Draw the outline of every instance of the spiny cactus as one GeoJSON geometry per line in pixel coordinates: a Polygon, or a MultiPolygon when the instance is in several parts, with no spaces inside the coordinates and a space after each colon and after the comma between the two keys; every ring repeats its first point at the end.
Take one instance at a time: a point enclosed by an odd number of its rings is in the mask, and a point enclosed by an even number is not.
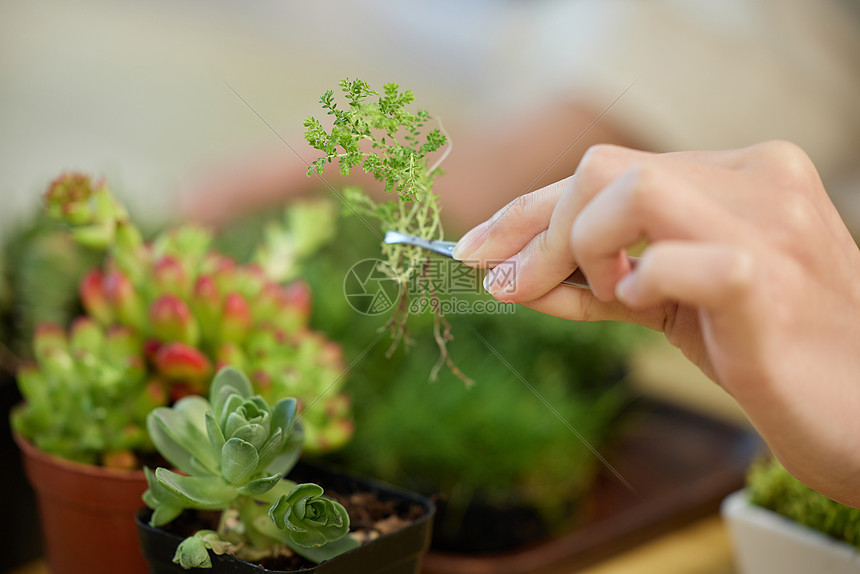
{"type": "Polygon", "coordinates": [[[100,254],[78,244],[43,213],[39,213],[29,218],[24,218],[0,237],[3,244],[0,250],[0,369],[13,374],[20,362],[32,359],[32,339],[37,325],[47,322],[67,325],[81,310],[77,287],[86,270],[100,262],[100,254]]]}

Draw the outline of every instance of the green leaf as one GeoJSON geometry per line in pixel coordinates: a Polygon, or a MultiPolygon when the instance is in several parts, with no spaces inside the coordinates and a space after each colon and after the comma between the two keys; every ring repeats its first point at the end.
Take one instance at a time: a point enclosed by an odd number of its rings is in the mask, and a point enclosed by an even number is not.
{"type": "Polygon", "coordinates": [[[114,237],[115,230],[114,221],[74,228],[69,231],[74,240],[84,246],[94,249],[105,249],[112,244],[114,237]]]}
{"type": "Polygon", "coordinates": [[[233,414],[240,408],[244,401],[242,397],[236,394],[230,394],[222,408],[223,409],[220,415],[216,414],[216,417],[222,430],[225,431],[225,438],[229,437],[229,433],[226,433],[227,421],[231,414],[233,414]]]}
{"type": "Polygon", "coordinates": [[[158,527],[167,524],[172,521],[182,513],[183,508],[179,506],[161,505],[154,509],[149,523],[151,526],[158,527]]]}
{"type": "Polygon", "coordinates": [[[286,475],[293,467],[299,458],[301,454],[304,441],[304,432],[300,424],[295,423],[292,429],[288,434],[277,437],[274,435],[270,438],[270,442],[274,444],[269,451],[269,444],[263,447],[262,452],[260,465],[265,472],[272,473],[278,472],[286,475]],[[276,440],[279,444],[275,445],[276,440]]]}
{"type": "Polygon", "coordinates": [[[193,476],[200,476],[204,477],[209,476],[218,476],[219,473],[217,468],[213,470],[204,464],[196,457],[191,457],[190,462],[190,467],[186,474],[193,476]]]}
{"type": "Polygon", "coordinates": [[[297,407],[297,400],[291,397],[282,399],[275,404],[271,411],[271,423],[272,429],[280,428],[285,432],[289,430],[295,418],[297,407]]]}
{"type": "Polygon", "coordinates": [[[220,509],[229,505],[235,498],[238,490],[226,482],[221,478],[184,476],[163,468],[159,468],[154,472],[159,483],[182,501],[186,508],[209,509],[220,509]]]}
{"type": "Polygon", "coordinates": [[[222,413],[228,398],[234,393],[237,394],[244,399],[253,396],[253,388],[249,380],[243,373],[232,367],[227,366],[218,371],[211,384],[210,391],[210,398],[212,402],[212,409],[217,419],[221,419],[222,413]]]}
{"type": "Polygon", "coordinates": [[[267,492],[268,492],[277,485],[282,478],[281,472],[267,477],[256,479],[246,484],[238,489],[240,494],[250,496],[258,496],[267,492]]]}
{"type": "Polygon", "coordinates": [[[154,510],[149,523],[153,526],[160,526],[171,521],[182,512],[183,508],[182,501],[171,491],[164,487],[157,479],[155,473],[145,466],[144,470],[149,488],[144,493],[142,497],[145,504],[154,510]]]}
{"type": "Polygon", "coordinates": [[[205,541],[195,536],[192,536],[185,539],[178,545],[172,562],[180,565],[183,569],[200,568],[211,568],[212,564],[205,541]]]}
{"type": "Polygon", "coordinates": [[[162,407],[154,409],[147,417],[147,431],[157,450],[174,466],[186,472],[193,472],[190,458],[194,456],[215,475],[219,464],[217,451],[212,452],[205,425],[205,414],[209,409],[209,402],[198,396],[190,396],[180,400],[172,408],[162,407]]]}
{"type": "Polygon", "coordinates": [[[259,460],[258,450],[251,444],[239,438],[232,438],[227,440],[222,449],[221,457],[222,465],[222,475],[227,482],[232,485],[245,482],[257,472],[257,467],[259,460]],[[243,477],[247,480],[242,481],[243,477]]]}
{"type": "Polygon", "coordinates": [[[238,438],[243,440],[252,445],[257,449],[261,449],[269,437],[268,429],[262,425],[250,423],[238,428],[231,434],[231,438],[238,438]]]}
{"type": "Polygon", "coordinates": [[[294,542],[300,546],[308,548],[318,548],[324,545],[327,541],[325,537],[319,530],[292,530],[291,537],[294,542]]]}
{"type": "Polygon", "coordinates": [[[221,555],[236,550],[234,543],[221,539],[219,535],[216,531],[205,529],[196,532],[194,536],[204,541],[207,547],[217,555],[221,555]]]}
{"type": "Polygon", "coordinates": [[[215,416],[212,411],[207,411],[205,415],[205,421],[207,433],[211,447],[215,450],[220,453],[223,446],[226,441],[223,433],[216,420],[215,416]]]}
{"type": "Polygon", "coordinates": [[[291,508],[293,503],[290,499],[289,494],[285,494],[278,498],[278,500],[272,505],[268,511],[269,517],[276,526],[281,529],[285,527],[285,522],[287,513],[291,508]]]}
{"type": "Polygon", "coordinates": [[[249,424],[247,419],[240,410],[227,413],[226,423],[223,428],[225,438],[227,439],[232,438],[239,429],[249,424]]]}

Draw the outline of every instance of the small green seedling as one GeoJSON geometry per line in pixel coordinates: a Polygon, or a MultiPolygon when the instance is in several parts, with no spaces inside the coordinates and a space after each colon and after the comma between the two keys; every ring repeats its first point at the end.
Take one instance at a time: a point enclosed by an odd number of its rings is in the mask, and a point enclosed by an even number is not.
{"type": "MultiPolygon", "coordinates": [[[[443,239],[439,199],[432,189],[434,181],[442,172],[439,166],[451,149],[441,127],[428,129],[429,113],[421,109],[413,113],[405,108],[415,100],[411,90],[400,91],[396,83],[385,84],[382,93],[372,90],[365,81],[344,79],[339,84],[347,105],[340,108],[332,90],[325,91],[320,100],[323,108],[333,121],[328,131],[317,118],[307,117],[304,122],[308,144],[324,153],[310,164],[307,175],[321,175],[328,164],[337,163],[340,173],[346,175],[359,167],[383,184],[384,191],[398,198],[378,203],[353,186],[344,190],[344,199],[349,212],[378,221],[382,231],[396,231],[434,240],[443,239]],[[445,148],[431,165],[429,158],[445,148]]],[[[440,349],[440,358],[430,375],[434,380],[442,364],[466,382],[472,383],[454,364],[447,350],[447,344],[452,338],[450,327],[441,312],[437,291],[428,275],[428,255],[421,248],[399,244],[383,244],[382,253],[401,287],[394,315],[386,326],[392,334],[391,352],[404,340],[408,342],[407,321],[410,295],[427,297],[434,312],[434,335],[440,349]]]]}

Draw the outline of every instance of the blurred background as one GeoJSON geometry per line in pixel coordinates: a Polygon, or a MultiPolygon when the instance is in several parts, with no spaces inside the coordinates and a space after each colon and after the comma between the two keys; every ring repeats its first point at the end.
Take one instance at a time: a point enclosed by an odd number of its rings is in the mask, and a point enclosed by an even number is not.
{"type": "MultiPolygon", "coordinates": [[[[228,229],[225,250],[259,227],[254,218],[276,213],[281,200],[307,192],[334,199],[319,181],[305,178],[306,164],[316,156],[302,138],[301,120],[319,112],[318,97],[344,77],[365,79],[374,87],[392,81],[415,92],[418,104],[443,121],[454,147],[438,186],[451,239],[516,196],[572,173],[585,149],[594,143],[611,142],[657,151],[732,148],[780,137],[800,144],[815,161],[834,200],[855,236],[860,232],[860,9],[855,0],[731,0],[719,3],[702,0],[542,0],[259,2],[204,1],[4,0],[0,10],[0,241],[28,227],[47,183],[65,169],[105,176],[137,219],[157,227],[170,220],[193,219],[228,229]]],[[[521,314],[513,320],[489,317],[459,319],[461,332],[476,327],[508,356],[527,379],[547,382],[541,389],[594,434],[595,444],[609,444],[624,432],[604,429],[609,420],[644,401],[667,402],[641,416],[654,424],[621,449],[613,464],[650,485],[665,479],[642,470],[660,463],[682,483],[705,478],[719,460],[693,460],[719,451],[736,464],[746,463],[753,447],[742,415],[724,395],[662,341],[644,332],[602,326],[584,329],[521,314]],[[687,432],[689,442],[673,448],[676,459],[652,445],[687,432]],[[641,460],[626,467],[622,454],[635,451],[641,460]]],[[[421,422],[407,414],[386,418],[361,406],[377,401],[396,411],[404,405],[432,406],[425,423],[429,428],[458,409],[469,415],[459,380],[441,380],[442,391],[419,380],[436,358],[418,349],[391,362],[373,356],[354,375],[358,442],[338,462],[431,491],[445,483],[445,476],[425,479],[439,459],[406,456],[402,442],[421,436],[421,422]],[[389,456],[367,454],[388,438],[389,456]],[[397,432],[414,421],[413,434],[397,432]]],[[[475,369],[508,386],[480,386],[468,399],[485,409],[480,419],[451,424],[448,439],[412,448],[434,452],[454,469],[471,459],[483,428],[504,449],[536,453],[535,442],[553,447],[534,460],[583,447],[564,429],[541,430],[527,440],[514,424],[510,433],[492,433],[513,409],[522,410],[523,430],[544,414],[510,370],[472,360],[475,369]],[[458,436],[470,448],[456,450],[458,436]]],[[[338,296],[343,274],[354,261],[374,254],[374,238],[353,223],[344,224],[341,237],[307,273],[315,294],[317,324],[356,356],[377,323],[352,321],[338,296]]],[[[470,484],[448,480],[449,499],[469,500],[488,469],[474,468],[470,484]]],[[[486,350],[471,340],[454,353],[486,360],[486,350]]],[[[557,467],[559,472],[601,474],[593,460],[585,470],[557,467]]],[[[654,496],[671,497],[668,481],[654,496]]],[[[511,470],[512,482],[534,479],[511,470]]],[[[449,536],[442,549],[461,551],[449,536]]],[[[340,177],[325,175],[327,182],[340,186],[340,177]]],[[[490,487],[483,499],[498,498],[490,487]]]]}
{"type": "MultiPolygon", "coordinates": [[[[790,139],[808,151],[846,212],[855,201],[841,190],[852,174],[860,131],[857,6],[853,0],[728,1],[716,5],[702,0],[612,1],[577,0],[396,2],[392,0],[313,2],[265,1],[248,4],[223,0],[181,2],[9,1],[0,5],[0,188],[4,197],[0,226],[33,208],[33,198],[59,169],[87,169],[118,182],[137,212],[152,218],[175,213],[176,195],[200,190],[196,185],[220,163],[264,157],[302,164],[240,99],[237,93],[305,159],[312,158],[301,138],[300,121],[315,110],[317,97],[343,77],[361,77],[376,86],[392,80],[415,91],[424,107],[442,118],[458,149],[472,169],[452,166],[448,187],[490,179],[490,166],[503,167],[499,154],[522,158],[523,173],[497,194],[508,196],[520,194],[605,110],[607,115],[556,165],[558,173],[570,173],[584,144],[610,137],[656,150],[735,148],[771,138],[790,139]],[[476,161],[472,141],[488,142],[504,139],[495,161],[476,161]],[[531,160],[532,147],[544,152],[531,160]]],[[[488,200],[484,211],[493,211],[503,200],[488,200]]]]}

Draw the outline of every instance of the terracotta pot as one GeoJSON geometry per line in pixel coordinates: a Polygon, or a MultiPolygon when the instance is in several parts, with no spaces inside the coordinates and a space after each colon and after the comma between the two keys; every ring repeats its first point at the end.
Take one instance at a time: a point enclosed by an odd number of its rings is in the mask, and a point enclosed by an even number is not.
{"type": "Polygon", "coordinates": [[[47,559],[53,574],[148,574],[148,568],[139,546],[135,516],[141,505],[141,496],[148,486],[143,471],[120,471],[73,462],[43,452],[17,434],[15,439],[22,453],[26,474],[36,493],[39,510],[42,535],[47,559]]]}

